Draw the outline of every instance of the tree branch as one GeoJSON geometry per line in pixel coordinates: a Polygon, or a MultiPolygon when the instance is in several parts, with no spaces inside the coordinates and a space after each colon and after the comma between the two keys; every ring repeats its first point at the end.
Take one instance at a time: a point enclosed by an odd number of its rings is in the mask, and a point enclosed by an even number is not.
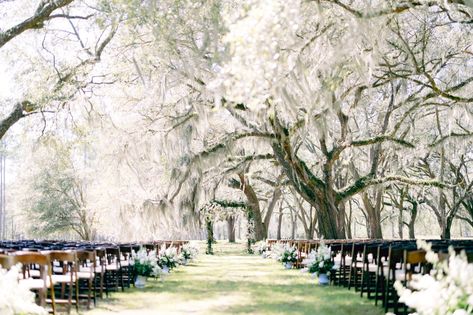
{"type": "Polygon", "coordinates": [[[35,11],[34,15],[25,20],[3,32],[0,32],[0,48],[17,36],[28,30],[42,28],[44,21],[48,20],[53,11],[59,8],[66,6],[74,0],[58,0],[52,1],[42,0],[35,11]]]}

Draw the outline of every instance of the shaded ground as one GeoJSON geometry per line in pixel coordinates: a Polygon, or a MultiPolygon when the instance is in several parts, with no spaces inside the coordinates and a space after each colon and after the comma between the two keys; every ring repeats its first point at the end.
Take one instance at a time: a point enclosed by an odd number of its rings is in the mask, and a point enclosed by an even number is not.
{"type": "Polygon", "coordinates": [[[148,287],[142,290],[132,289],[122,293],[113,293],[109,300],[99,301],[98,308],[86,313],[87,315],[118,314],[264,314],[294,314],[341,315],[346,314],[381,315],[382,310],[373,306],[371,302],[346,289],[333,287],[318,287],[313,279],[297,270],[283,270],[281,265],[271,260],[266,260],[256,256],[244,255],[244,248],[242,244],[229,245],[224,244],[216,246],[216,255],[212,256],[201,255],[198,260],[190,265],[174,271],[164,281],[152,280],[148,283],[148,287]]]}

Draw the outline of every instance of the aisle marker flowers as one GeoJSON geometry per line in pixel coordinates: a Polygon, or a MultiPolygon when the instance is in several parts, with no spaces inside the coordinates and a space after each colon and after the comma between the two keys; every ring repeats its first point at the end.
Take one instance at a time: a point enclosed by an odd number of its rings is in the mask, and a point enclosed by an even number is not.
{"type": "Polygon", "coordinates": [[[404,287],[402,283],[398,281],[394,285],[400,297],[400,301],[406,304],[407,306],[416,310],[416,315],[462,315],[473,314],[473,264],[469,264],[465,253],[456,254],[452,247],[449,248],[449,256],[448,260],[441,261],[438,255],[431,250],[432,245],[422,241],[418,241],[417,244],[420,249],[426,250],[426,260],[434,266],[430,274],[422,275],[413,275],[413,279],[409,283],[409,288],[404,287]]]}
{"type": "Polygon", "coordinates": [[[313,250],[309,255],[308,260],[308,267],[309,273],[320,275],[318,274],[327,274],[329,277],[334,265],[334,264],[331,258],[331,249],[323,243],[321,243],[316,251],[313,250]]]}
{"type": "Polygon", "coordinates": [[[18,283],[18,278],[21,267],[18,265],[13,267],[8,271],[0,267],[0,314],[5,315],[27,314],[32,315],[44,315],[48,314],[46,310],[34,303],[35,294],[20,283],[18,283]]]}
{"type": "Polygon", "coordinates": [[[189,243],[184,245],[183,246],[181,250],[181,263],[185,264],[189,261],[196,258],[195,257],[198,255],[198,249],[193,245],[189,243]]]}
{"type": "Polygon", "coordinates": [[[134,269],[138,276],[148,277],[153,276],[157,277],[160,274],[161,270],[160,266],[158,264],[158,259],[155,250],[149,252],[148,253],[146,249],[142,248],[137,252],[132,253],[134,269]]]}

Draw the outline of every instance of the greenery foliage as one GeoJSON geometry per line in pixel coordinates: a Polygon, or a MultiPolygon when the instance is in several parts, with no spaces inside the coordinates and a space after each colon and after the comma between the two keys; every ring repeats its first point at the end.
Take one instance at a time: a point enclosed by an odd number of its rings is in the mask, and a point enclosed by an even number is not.
{"type": "Polygon", "coordinates": [[[84,240],[90,240],[94,238],[94,211],[88,208],[85,193],[85,181],[75,173],[70,157],[69,149],[55,142],[56,150],[49,156],[49,160],[40,168],[31,186],[32,190],[37,192],[26,200],[26,204],[28,208],[28,213],[35,224],[31,225],[32,232],[36,235],[45,237],[59,234],[75,234],[80,238],[84,240]]]}
{"type": "Polygon", "coordinates": [[[286,248],[282,253],[280,260],[283,263],[293,263],[297,262],[297,252],[295,247],[289,247],[291,248],[286,248]]]}

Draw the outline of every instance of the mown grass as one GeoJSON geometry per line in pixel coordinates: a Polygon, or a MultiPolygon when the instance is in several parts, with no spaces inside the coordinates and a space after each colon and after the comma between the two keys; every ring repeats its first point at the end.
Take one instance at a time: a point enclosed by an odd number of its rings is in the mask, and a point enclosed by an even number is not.
{"type": "Polygon", "coordinates": [[[373,303],[346,289],[334,287],[319,287],[311,277],[296,270],[283,270],[281,265],[271,260],[266,260],[256,256],[246,255],[242,244],[229,245],[222,242],[216,245],[214,256],[202,255],[191,265],[177,269],[164,280],[150,280],[147,288],[142,290],[130,289],[123,293],[114,293],[108,301],[100,301],[97,308],[85,314],[88,315],[117,314],[297,314],[340,315],[344,314],[357,315],[381,315],[382,309],[374,307],[373,303]]]}

